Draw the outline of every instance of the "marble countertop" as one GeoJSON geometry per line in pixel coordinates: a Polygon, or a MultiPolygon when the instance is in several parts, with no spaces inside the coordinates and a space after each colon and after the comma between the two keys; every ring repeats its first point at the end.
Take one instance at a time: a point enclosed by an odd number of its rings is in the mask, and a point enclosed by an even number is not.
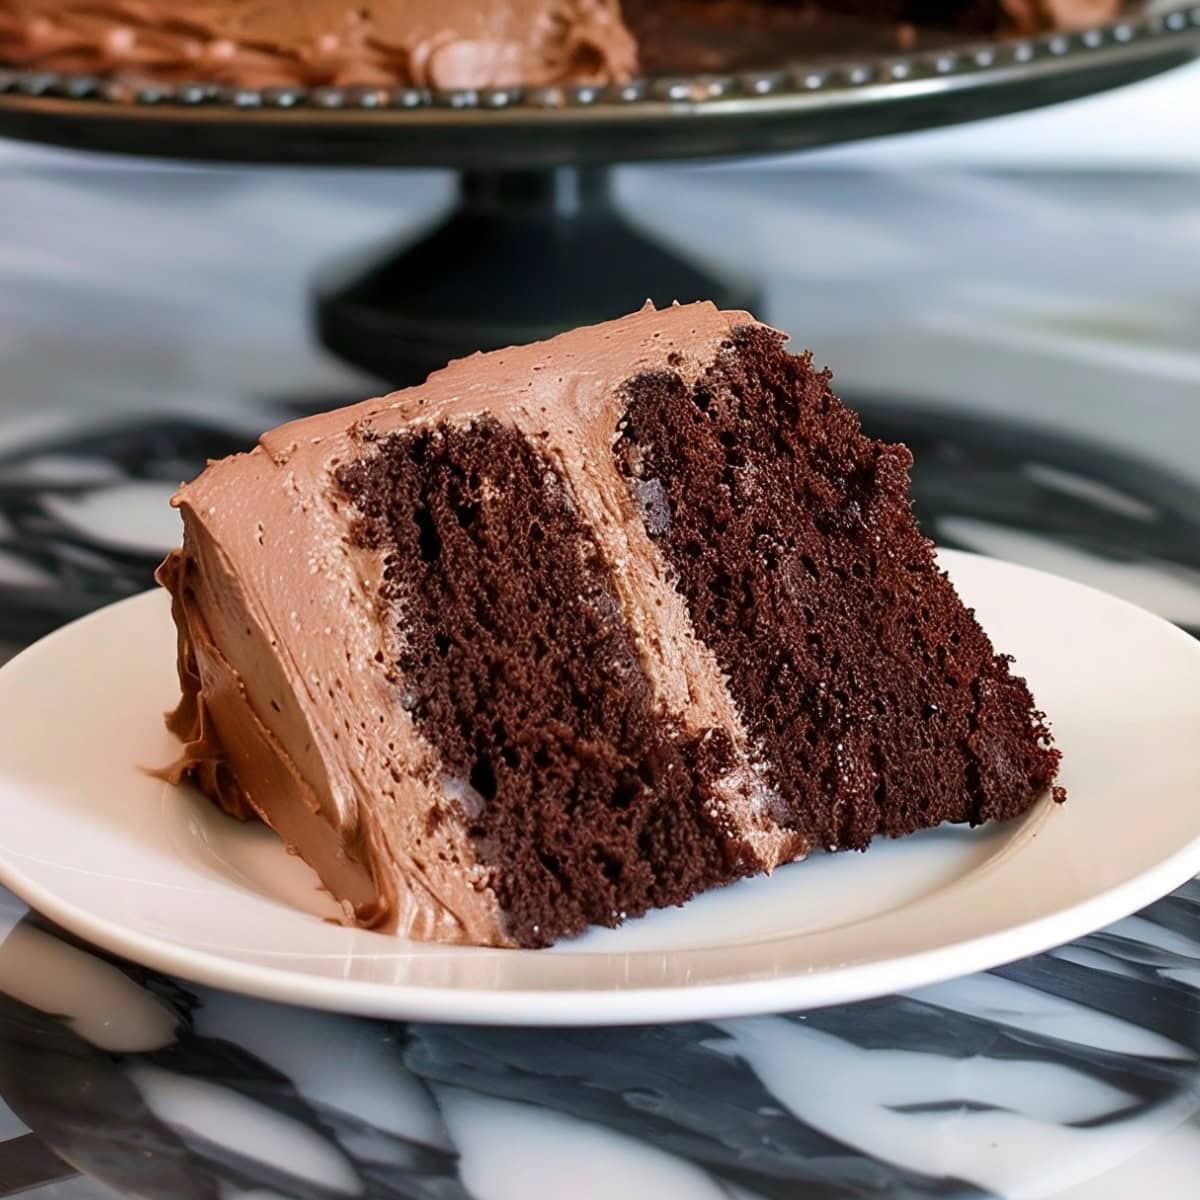
{"type": "MultiPolygon", "coordinates": [[[[0,893],[0,1194],[47,1200],[369,1197],[456,1200],[958,1197],[1193,1200],[1200,1174],[1200,886],[1195,882],[1138,915],[1046,955],[914,993],[802,1015],[630,1029],[516,1030],[385,1024],[290,1009],[192,987],[89,950],[0,893]]],[[[915,502],[926,528],[942,542],[1002,555],[1097,583],[1200,632],[1200,286],[1200,176],[1193,172],[871,172],[827,169],[759,172],[635,171],[620,177],[622,203],[648,225],[718,262],[762,274],[771,318],[836,366],[839,387],[880,435],[905,437],[916,450],[915,502]]],[[[309,335],[304,298],[312,271],[332,257],[427,218],[449,194],[439,175],[125,170],[13,155],[0,158],[0,635],[11,650],[72,615],[146,586],[152,561],[177,535],[166,498],[177,480],[287,415],[364,394],[376,384],[326,356],[309,335]]]]}
{"type": "Polygon", "coordinates": [[[34,1200],[96,1200],[113,1194],[167,1200],[370,1197],[386,1200],[534,1200],[541,1197],[701,1200],[999,1197],[1118,1200],[1152,1194],[1164,1200],[1194,1196],[1200,1163],[1200,885],[1194,883],[1139,915],[1045,956],[913,993],[810,1014],[627,1029],[540,1030],[385,1024],[285,1008],[187,986],[92,953],[10,904],[0,916],[0,1138],[0,1196],[40,1180],[34,1200]]]}

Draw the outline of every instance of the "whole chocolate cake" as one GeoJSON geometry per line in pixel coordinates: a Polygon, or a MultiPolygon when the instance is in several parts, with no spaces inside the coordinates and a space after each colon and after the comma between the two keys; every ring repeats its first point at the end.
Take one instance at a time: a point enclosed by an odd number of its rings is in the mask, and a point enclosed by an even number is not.
{"type": "Polygon", "coordinates": [[[168,777],[193,781],[231,815],[263,818],[316,870],[351,922],[431,940],[534,948],[789,862],[817,848],[856,848],[944,822],[977,823],[1019,815],[1052,784],[1059,757],[1028,690],[960,601],[910,514],[907,449],[868,439],[808,357],[787,353],[784,336],[745,315],[700,304],[654,311],[452,364],[419,387],[286,425],[264,436],[253,451],[214,463],[176,495],[186,534],[159,574],[173,595],[183,698],[168,722],[185,744],[168,777]]]}
{"type": "Polygon", "coordinates": [[[295,0],[0,0],[0,61],[72,72],[132,74],[167,80],[202,80],[249,86],[342,84],[466,88],[624,81],[642,72],[692,72],[773,66],[809,52],[911,42],[919,29],[968,34],[1029,33],[1094,24],[1115,17],[1122,0],[623,0],[295,0]]]}

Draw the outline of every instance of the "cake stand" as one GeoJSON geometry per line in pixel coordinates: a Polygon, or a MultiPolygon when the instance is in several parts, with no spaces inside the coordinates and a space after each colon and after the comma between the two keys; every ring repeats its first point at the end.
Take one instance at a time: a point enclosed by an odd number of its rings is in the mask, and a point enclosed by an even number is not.
{"type": "Polygon", "coordinates": [[[909,54],[816,59],[761,71],[644,80],[624,86],[435,92],[406,88],[236,88],[199,83],[138,85],[96,78],[0,69],[0,135],[98,151],[222,162],[446,167],[460,171],[459,205],[441,224],[416,239],[406,236],[325,273],[317,288],[316,321],[323,340],[334,352],[394,384],[411,382],[462,353],[527,341],[632,310],[644,302],[710,298],[725,306],[755,308],[754,281],[721,277],[651,240],[618,212],[611,199],[608,167],[619,162],[760,155],[957,123],[1052,104],[1149,77],[1200,55],[1200,6],[1153,6],[1125,21],[1076,33],[928,49],[909,54]]]}

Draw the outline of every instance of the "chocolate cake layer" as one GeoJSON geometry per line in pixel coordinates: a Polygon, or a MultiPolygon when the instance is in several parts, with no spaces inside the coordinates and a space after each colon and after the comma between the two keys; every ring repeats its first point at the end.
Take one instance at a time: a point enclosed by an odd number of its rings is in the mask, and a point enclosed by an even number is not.
{"type": "Polygon", "coordinates": [[[724,736],[687,737],[654,709],[652,691],[625,623],[610,569],[552,464],[515,429],[486,417],[466,427],[439,427],[389,436],[374,456],[340,468],[336,478],[362,516],[351,537],[362,549],[383,555],[382,619],[392,627],[390,665],[399,703],[411,713],[417,732],[439,752],[446,800],[430,809],[428,822],[463,821],[503,913],[509,937],[522,946],[542,946],[594,924],[615,925],[652,907],[676,904],[750,866],[726,854],[726,839],[713,821],[712,788],[732,769],[734,757],[724,736]]]}
{"type": "Polygon", "coordinates": [[[935,48],[987,37],[1027,36],[1055,29],[1084,29],[1114,20],[1127,5],[1118,0],[622,0],[621,10],[637,44],[640,69],[648,75],[770,70],[787,63],[935,48]]]}
{"type": "Polygon", "coordinates": [[[1020,814],[1053,780],[1059,759],[1023,679],[1015,678],[935,562],[933,547],[916,528],[908,501],[909,452],[863,436],[857,419],[830,391],[828,374],[784,350],[780,336],[762,327],[741,327],[702,378],[691,385],[670,371],[631,381],[617,452],[633,496],[655,493],[664,514],[651,529],[685,598],[696,634],[716,655],[752,739],[760,745],[790,826],[827,848],[863,848],[878,834],[897,836],[946,821],[977,823],[1020,814]]]}

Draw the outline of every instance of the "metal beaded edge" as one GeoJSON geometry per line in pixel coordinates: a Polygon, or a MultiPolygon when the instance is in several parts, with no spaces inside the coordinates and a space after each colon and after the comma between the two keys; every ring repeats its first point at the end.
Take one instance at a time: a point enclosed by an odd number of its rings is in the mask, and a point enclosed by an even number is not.
{"type": "Polygon", "coordinates": [[[872,85],[897,85],[916,81],[958,79],[1006,68],[1026,67],[1041,61],[1077,59],[1096,52],[1200,30],[1200,4],[1191,5],[1076,32],[932,49],[860,59],[801,62],[773,70],[645,79],[609,86],[576,85],[533,88],[466,89],[443,91],[405,87],[323,87],[280,86],[251,88],[194,81],[181,83],[134,82],[104,77],[0,67],[0,94],[148,107],[163,106],[269,112],[301,109],[354,113],[432,109],[467,110],[627,108],[649,100],[692,107],[729,99],[748,100],[852,91],[872,85]]]}

